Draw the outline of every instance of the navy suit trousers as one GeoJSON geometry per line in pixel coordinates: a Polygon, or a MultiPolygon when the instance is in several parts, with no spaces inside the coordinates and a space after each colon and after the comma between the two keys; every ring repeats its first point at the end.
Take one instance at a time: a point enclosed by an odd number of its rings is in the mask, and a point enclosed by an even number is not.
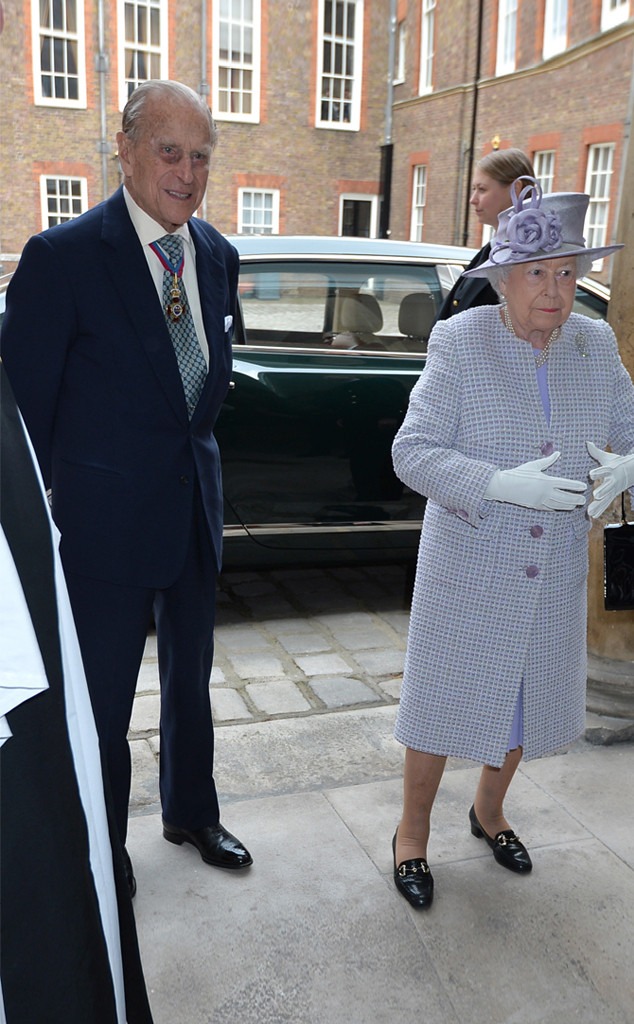
{"type": "Polygon", "coordinates": [[[181,573],[172,585],[162,590],[122,586],[68,572],[66,576],[96,721],[112,792],[117,825],[123,844],[126,838],[131,776],[130,750],[127,739],[137,681],[153,611],[156,628],[161,696],[159,777],[163,818],[171,824],[192,830],[219,822],[219,808],[213,773],[214,739],[209,690],[213,653],[216,583],[215,560],[200,496],[197,487],[186,557],[181,573]]]}

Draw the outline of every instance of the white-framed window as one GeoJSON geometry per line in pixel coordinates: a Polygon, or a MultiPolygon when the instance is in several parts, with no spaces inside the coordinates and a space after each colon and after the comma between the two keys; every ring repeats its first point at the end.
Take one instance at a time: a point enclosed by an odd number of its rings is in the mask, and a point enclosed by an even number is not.
{"type": "Polygon", "coordinates": [[[622,23],[628,19],[630,12],[630,0],[602,0],[601,21],[601,30],[606,31],[622,23]]]}
{"type": "Polygon", "coordinates": [[[270,235],[279,233],[279,216],[280,194],[278,189],[264,189],[244,187],[238,190],[238,230],[240,234],[247,234],[270,235]]]}
{"type": "Polygon", "coordinates": [[[436,0],[422,0],[421,34],[420,74],[419,83],[419,94],[423,95],[432,91],[433,85],[434,39],[434,27],[436,0]]]}
{"type": "Polygon", "coordinates": [[[535,152],[533,163],[535,175],[542,188],[544,193],[548,193],[553,192],[555,168],[555,150],[544,150],[535,152]]]}
{"type": "Polygon", "coordinates": [[[398,22],[396,32],[395,59],[394,78],[393,80],[395,84],[400,84],[404,82],[406,77],[406,57],[407,35],[407,27],[405,19],[398,22]]]}
{"type": "Polygon", "coordinates": [[[517,8],[517,0],[498,0],[498,22],[497,45],[496,74],[502,75],[514,72],[516,65],[517,8]]]}
{"type": "Polygon", "coordinates": [[[40,194],[43,230],[61,223],[74,219],[88,209],[87,182],[86,178],[55,175],[40,175],[40,194]]]}
{"type": "Polygon", "coordinates": [[[119,0],[118,8],[119,67],[120,71],[119,94],[120,107],[123,108],[135,88],[144,81],[168,78],[168,28],[167,21],[168,13],[167,0],[119,0]]]}
{"type": "MultiPolygon", "coordinates": [[[[588,150],[588,159],[585,188],[590,197],[584,228],[587,248],[607,245],[607,229],[609,213],[611,182],[613,167],[614,143],[591,145],[588,150]]],[[[600,269],[602,264],[601,259],[594,264],[594,270],[600,269]]]]}
{"type": "Polygon", "coordinates": [[[567,45],[568,0],[546,0],[544,24],[543,49],[543,58],[547,59],[565,50],[567,45]]]}
{"type": "Polygon", "coordinates": [[[86,108],[86,86],[84,8],[84,0],[33,0],[31,9],[34,91],[35,102],[39,105],[63,106],[86,108]]]}
{"type": "Polygon", "coordinates": [[[261,19],[261,0],[213,0],[213,15],[214,58],[212,62],[212,106],[215,119],[258,123],[260,118],[261,19]]]}
{"type": "Polygon", "coordinates": [[[416,165],[413,169],[413,178],[411,212],[410,236],[410,240],[421,242],[423,236],[424,214],[426,199],[426,187],[427,169],[426,165],[416,165]]]}
{"type": "Polygon", "coordinates": [[[377,237],[379,204],[377,195],[346,193],[340,195],[339,222],[339,235],[372,238],[377,237]]]}
{"type": "Polygon", "coordinates": [[[316,126],[347,130],[359,130],[361,102],[364,0],[319,0],[319,22],[316,126]]]}

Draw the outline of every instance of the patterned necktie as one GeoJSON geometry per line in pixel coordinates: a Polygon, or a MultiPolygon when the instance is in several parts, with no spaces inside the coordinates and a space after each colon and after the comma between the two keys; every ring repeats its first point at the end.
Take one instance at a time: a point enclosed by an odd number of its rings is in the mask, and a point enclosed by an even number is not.
{"type": "Polygon", "coordinates": [[[207,374],[207,366],[197,336],[182,276],[176,273],[183,260],[183,241],[181,236],[169,234],[158,239],[158,245],[168,257],[173,270],[164,269],[163,284],[163,306],[167,324],[175,352],[184,389],[189,418],[192,416],[203,389],[207,374]],[[168,313],[171,306],[182,310],[176,319],[168,313]]]}

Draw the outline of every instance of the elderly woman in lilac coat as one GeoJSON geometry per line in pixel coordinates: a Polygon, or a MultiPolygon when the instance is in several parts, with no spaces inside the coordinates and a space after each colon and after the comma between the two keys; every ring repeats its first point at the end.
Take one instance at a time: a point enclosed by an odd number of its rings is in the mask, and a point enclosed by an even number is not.
{"type": "Polygon", "coordinates": [[[392,446],[396,474],[411,488],[427,497],[412,605],[403,684],[395,736],[406,747],[403,812],[393,842],[395,886],[414,908],[429,908],[435,887],[427,859],[431,811],[448,756],[472,759],[484,765],[468,816],[472,835],[487,842],[498,864],[521,874],[531,871],[531,857],[505,817],[504,799],[520,760],[541,757],[570,744],[583,733],[585,720],[587,535],[591,523],[623,489],[634,484],[634,386],[620,359],[614,334],[607,323],[572,313],[577,278],[588,272],[593,260],[621,246],[585,248],[582,229],[589,196],[569,193],[542,195],[538,183],[522,181],[519,195],[511,188],[512,208],[501,213],[489,260],[467,273],[490,278],[503,304],[472,309],[437,324],[431,335],[426,367],[411,395],[408,412],[392,446]],[[590,480],[599,481],[593,497],[590,480]]]}

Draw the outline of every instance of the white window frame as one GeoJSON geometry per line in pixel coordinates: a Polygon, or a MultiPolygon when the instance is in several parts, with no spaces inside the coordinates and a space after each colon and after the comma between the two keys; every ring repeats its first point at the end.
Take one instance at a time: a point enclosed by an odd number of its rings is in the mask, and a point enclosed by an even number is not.
{"type": "Polygon", "coordinates": [[[214,53],[212,63],[212,108],[215,120],[248,123],[260,123],[261,77],[261,0],[213,0],[213,27],[214,53]],[[251,111],[225,109],[235,94],[240,100],[240,106],[244,108],[244,98],[250,95],[251,111]],[[227,90],[221,82],[221,72],[225,73],[232,83],[227,90]],[[244,89],[243,77],[246,73],[251,75],[251,89],[244,89]],[[228,36],[227,52],[223,54],[223,37],[226,32],[228,36]],[[250,35],[251,51],[249,55],[244,42],[250,35]],[[234,50],[233,43],[234,38],[238,44],[234,50]],[[234,79],[239,84],[234,90],[234,79]]]}
{"type": "Polygon", "coordinates": [[[628,20],[630,13],[630,4],[629,0],[602,0],[601,21],[601,31],[606,31],[628,20]]]}
{"type": "Polygon", "coordinates": [[[79,176],[65,175],[50,173],[40,175],[39,179],[40,189],[41,215],[42,230],[45,230],[54,224],[74,219],[88,210],[88,198],[87,179],[79,176]],[[69,212],[69,216],[64,216],[63,211],[59,210],[59,214],[51,224],[50,219],[48,181],[54,181],[56,185],[55,198],[59,198],[59,184],[64,183],[79,184],[80,188],[79,196],[80,208],[77,212],[69,212]]]}
{"type": "MultiPolygon", "coordinates": [[[[615,147],[615,143],[604,143],[589,146],[585,186],[586,193],[590,195],[590,199],[584,227],[586,246],[590,248],[607,244],[607,227],[609,219],[611,188],[615,147]]],[[[601,259],[594,262],[593,268],[596,272],[601,269],[603,261],[601,259]]]]}
{"type": "Polygon", "coordinates": [[[258,234],[275,235],[279,234],[280,189],[276,189],[245,186],[238,189],[238,234],[258,234]],[[249,230],[245,230],[245,199],[248,195],[271,199],[270,215],[270,230],[260,231],[250,230],[256,225],[252,223],[246,226],[249,230]]]}
{"type": "Polygon", "coordinates": [[[553,191],[555,170],[556,155],[555,150],[544,150],[535,152],[533,162],[536,177],[545,193],[553,191]]]}
{"type": "MultiPolygon", "coordinates": [[[[370,219],[370,231],[369,238],[376,238],[378,234],[379,206],[378,196],[367,193],[351,193],[348,192],[340,194],[339,201],[338,236],[342,236],[343,226],[343,219],[344,201],[367,202],[371,202],[370,219]]],[[[362,236],[350,236],[353,237],[364,237],[362,236]]]]}
{"type": "Polygon", "coordinates": [[[518,0],[498,0],[498,20],[496,66],[496,75],[499,76],[511,73],[516,69],[517,24],[517,14],[518,0]]]}
{"type": "Polygon", "coordinates": [[[398,22],[396,31],[395,64],[393,84],[401,84],[405,82],[406,78],[406,60],[407,38],[407,24],[405,19],[398,22]]]}
{"type": "Polygon", "coordinates": [[[542,52],[544,61],[566,50],[567,44],[568,0],[546,0],[544,23],[543,48],[542,52]]]}
{"type": "Polygon", "coordinates": [[[315,127],[346,131],[359,131],[360,120],[363,67],[363,34],[364,0],[318,0],[317,78],[315,121],[315,127]],[[354,6],[354,33],[352,37],[342,36],[325,32],[326,6],[337,7],[342,4],[345,11],[354,6]],[[346,39],[348,46],[352,46],[353,70],[351,75],[340,74],[325,68],[324,58],[327,45],[344,46],[346,39]],[[332,106],[336,103],[333,87],[339,81],[343,88],[346,78],[351,82],[351,94],[344,105],[350,105],[350,120],[322,119],[322,102],[332,106]],[[329,85],[329,89],[324,89],[325,84],[329,85]]]}
{"type": "Polygon", "coordinates": [[[61,0],[66,22],[66,14],[69,4],[75,4],[76,20],[76,31],[70,31],[67,27],[55,28],[43,27],[41,23],[40,0],[32,0],[31,7],[32,45],[34,100],[36,105],[85,109],[87,105],[86,90],[86,66],[84,12],[84,0],[61,0]],[[76,46],[76,74],[68,75],[67,68],[62,75],[54,75],[51,68],[51,78],[62,77],[68,82],[68,77],[77,78],[78,97],[73,99],[45,95],[42,86],[41,46],[44,39],[61,42],[67,47],[76,46]]]}
{"type": "Polygon", "coordinates": [[[427,180],[427,165],[421,164],[413,166],[411,213],[410,224],[410,241],[422,242],[424,223],[424,217],[426,202],[427,180]]]}
{"type": "Polygon", "coordinates": [[[118,0],[117,9],[118,31],[119,102],[121,110],[125,106],[130,94],[129,83],[134,81],[135,87],[142,82],[158,78],[166,80],[169,76],[168,53],[168,0],[118,0]],[[126,7],[133,8],[135,15],[134,22],[137,27],[139,8],[145,11],[149,20],[154,12],[158,14],[159,30],[159,42],[155,43],[148,39],[147,42],[140,43],[134,39],[128,40],[126,36],[126,7]],[[131,78],[127,75],[126,50],[134,50],[137,55],[144,55],[147,61],[158,65],[158,75],[149,74],[147,78],[140,77],[136,74],[131,78]]]}
{"type": "Polygon", "coordinates": [[[419,78],[419,94],[424,95],[433,91],[434,45],[435,41],[434,37],[436,0],[422,0],[421,9],[420,73],[419,78]]]}

